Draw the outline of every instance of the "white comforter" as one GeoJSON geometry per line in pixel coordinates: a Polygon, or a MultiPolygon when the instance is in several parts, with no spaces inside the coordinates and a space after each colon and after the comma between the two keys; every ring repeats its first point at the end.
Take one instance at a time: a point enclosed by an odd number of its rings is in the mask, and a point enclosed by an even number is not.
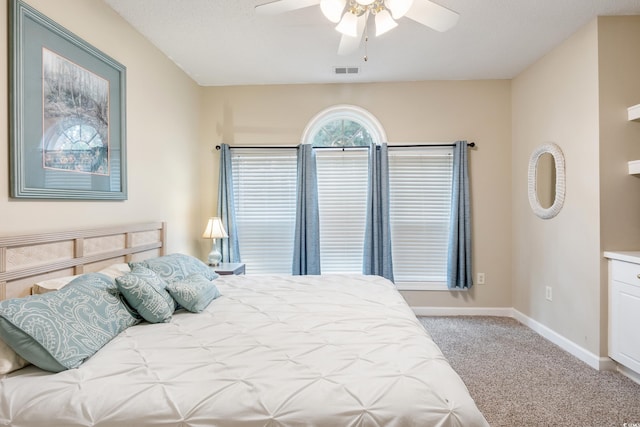
{"type": "Polygon", "coordinates": [[[39,426],[327,426],[488,426],[465,387],[392,284],[382,278],[369,276],[328,275],[324,276],[223,276],[215,281],[223,296],[213,301],[202,314],[177,311],[169,324],[140,324],[124,331],[79,368],[56,374],[44,372],[32,366],[0,378],[0,424],[16,427],[39,426]]]}

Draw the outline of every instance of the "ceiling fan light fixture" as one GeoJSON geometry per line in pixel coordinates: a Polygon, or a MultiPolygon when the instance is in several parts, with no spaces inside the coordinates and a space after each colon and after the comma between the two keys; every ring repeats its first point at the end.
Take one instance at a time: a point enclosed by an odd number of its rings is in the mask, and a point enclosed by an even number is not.
{"type": "Polygon", "coordinates": [[[398,19],[404,16],[409,10],[413,4],[413,0],[385,0],[384,2],[386,9],[390,10],[391,14],[394,19],[398,19]]]}
{"type": "Polygon", "coordinates": [[[384,9],[376,13],[375,17],[376,33],[376,37],[381,35],[395,28],[398,24],[394,20],[388,10],[384,9]]]}
{"type": "Polygon", "coordinates": [[[333,23],[337,23],[341,20],[342,14],[345,8],[346,0],[321,0],[320,5],[321,10],[326,18],[333,23]]]}
{"type": "Polygon", "coordinates": [[[353,37],[357,37],[358,33],[357,34],[358,24],[358,20],[357,16],[349,11],[344,13],[344,14],[338,25],[335,27],[337,31],[347,36],[353,37]]]}
{"type": "Polygon", "coordinates": [[[366,6],[370,5],[376,1],[377,0],[357,0],[355,1],[361,5],[366,6]]]}

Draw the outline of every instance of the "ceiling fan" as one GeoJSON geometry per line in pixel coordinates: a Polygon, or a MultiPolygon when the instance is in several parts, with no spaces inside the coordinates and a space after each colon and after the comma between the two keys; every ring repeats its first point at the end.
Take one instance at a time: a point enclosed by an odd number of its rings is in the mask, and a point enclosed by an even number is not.
{"type": "Polygon", "coordinates": [[[396,20],[405,17],[438,31],[443,32],[453,27],[458,22],[459,14],[429,0],[275,0],[255,7],[256,12],[267,15],[273,15],[316,5],[320,5],[321,10],[327,19],[336,24],[336,30],[342,34],[338,53],[344,56],[356,50],[359,46],[366,27],[369,16],[374,16],[376,31],[376,37],[398,26],[396,20]]]}

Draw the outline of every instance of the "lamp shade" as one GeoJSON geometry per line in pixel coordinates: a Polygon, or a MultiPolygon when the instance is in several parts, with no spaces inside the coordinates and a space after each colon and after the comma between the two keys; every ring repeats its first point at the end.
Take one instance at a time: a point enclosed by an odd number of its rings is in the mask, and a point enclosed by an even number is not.
{"type": "Polygon", "coordinates": [[[346,4],[346,0],[321,0],[320,4],[321,10],[325,16],[328,20],[334,23],[338,23],[340,20],[346,4]]]}
{"type": "Polygon", "coordinates": [[[218,217],[211,217],[208,221],[206,228],[202,236],[204,238],[212,239],[221,238],[227,238],[228,235],[224,227],[220,218],[218,217]]]}

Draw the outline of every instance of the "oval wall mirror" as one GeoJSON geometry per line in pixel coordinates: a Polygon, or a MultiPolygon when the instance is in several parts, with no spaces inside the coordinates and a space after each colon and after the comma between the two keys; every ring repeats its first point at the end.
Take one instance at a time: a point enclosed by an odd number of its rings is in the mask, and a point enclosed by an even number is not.
{"type": "Polygon", "coordinates": [[[538,198],[538,201],[542,208],[547,209],[551,207],[555,200],[556,169],[554,157],[550,153],[546,152],[540,155],[537,161],[536,170],[536,194],[538,198]]]}
{"type": "Polygon", "coordinates": [[[559,146],[553,143],[549,143],[541,146],[534,150],[529,160],[528,177],[528,194],[529,202],[534,213],[539,217],[543,219],[549,219],[555,217],[560,211],[564,203],[565,191],[565,181],[564,158],[562,151],[559,146]]]}

